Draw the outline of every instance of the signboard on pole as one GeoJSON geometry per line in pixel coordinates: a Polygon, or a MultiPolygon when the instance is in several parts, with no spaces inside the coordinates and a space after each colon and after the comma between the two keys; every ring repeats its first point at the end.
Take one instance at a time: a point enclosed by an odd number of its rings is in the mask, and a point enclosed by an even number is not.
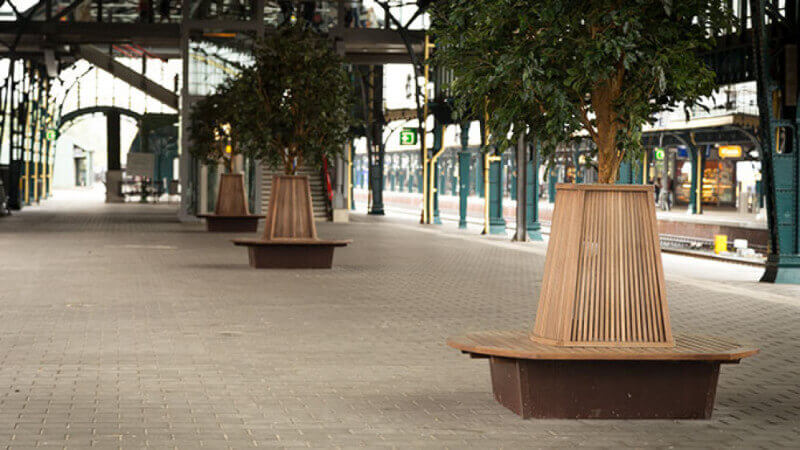
{"type": "Polygon", "coordinates": [[[399,136],[400,140],[400,146],[408,146],[417,145],[418,139],[417,130],[414,128],[403,128],[400,132],[399,136]]]}

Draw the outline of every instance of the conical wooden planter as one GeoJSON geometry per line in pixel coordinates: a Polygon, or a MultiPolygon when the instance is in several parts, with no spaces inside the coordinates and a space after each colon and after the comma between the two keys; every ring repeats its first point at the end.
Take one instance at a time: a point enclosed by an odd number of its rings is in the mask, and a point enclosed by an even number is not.
{"type": "Polygon", "coordinates": [[[614,347],[673,347],[674,343],[671,331],[655,212],[650,187],[634,185],[588,185],[569,184],[560,186],[558,196],[559,207],[555,209],[536,321],[530,337],[535,342],[552,345],[614,347]]]}
{"type": "Polygon", "coordinates": [[[221,175],[216,205],[214,214],[202,214],[197,216],[206,219],[207,230],[211,232],[253,232],[257,231],[259,219],[263,216],[250,214],[244,187],[244,178],[243,174],[226,173],[221,175]]]}
{"type": "Polygon", "coordinates": [[[347,246],[351,241],[341,240],[322,240],[317,237],[309,181],[307,176],[276,175],[273,179],[269,206],[263,238],[259,240],[249,239],[235,239],[234,244],[248,247],[250,265],[255,268],[331,268],[335,247],[347,246]]]}
{"type": "Polygon", "coordinates": [[[712,414],[720,363],[734,363],[759,351],[721,339],[697,336],[672,336],[654,206],[652,186],[560,184],[558,190],[536,320],[532,330],[477,332],[450,338],[449,345],[477,357],[489,358],[494,395],[497,401],[525,418],[709,418],[712,414]]]}

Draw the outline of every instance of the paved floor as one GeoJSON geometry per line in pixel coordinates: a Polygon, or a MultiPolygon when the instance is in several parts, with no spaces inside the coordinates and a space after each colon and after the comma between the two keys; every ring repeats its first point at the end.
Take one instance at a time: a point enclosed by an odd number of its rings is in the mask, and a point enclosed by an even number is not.
{"type": "Polygon", "coordinates": [[[0,221],[0,443],[16,449],[35,446],[124,448],[153,447],[208,448],[283,447],[547,447],[580,445],[594,447],[790,447],[800,443],[800,287],[756,284],[758,269],[670,255],[664,255],[674,329],[733,337],[759,345],[763,353],[736,366],[723,367],[714,419],[706,421],[606,421],[522,420],[492,400],[487,362],[472,360],[443,345],[446,336],[475,329],[528,327],[532,322],[543,268],[544,243],[516,244],[443,228],[422,228],[409,222],[358,216],[352,224],[320,224],[320,236],[355,239],[351,247],[338,251],[331,271],[250,270],[243,250],[230,244],[231,235],[207,234],[200,224],[176,223],[173,206],[104,205],[61,193],[59,197],[0,221]]]}

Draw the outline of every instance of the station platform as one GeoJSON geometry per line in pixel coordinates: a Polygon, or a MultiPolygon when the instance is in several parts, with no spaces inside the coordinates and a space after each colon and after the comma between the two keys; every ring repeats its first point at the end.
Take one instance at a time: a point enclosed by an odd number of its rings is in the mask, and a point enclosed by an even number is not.
{"type": "Polygon", "coordinates": [[[700,421],[523,420],[494,401],[485,364],[469,360],[445,345],[446,337],[473,330],[527,328],[533,323],[547,242],[516,244],[506,239],[457,230],[455,224],[423,227],[410,218],[376,217],[356,212],[347,224],[318,223],[320,237],[354,240],[351,246],[336,252],[333,270],[252,270],[245,253],[229,241],[242,235],[208,234],[201,223],[178,223],[175,205],[104,204],[75,192],[57,192],[53,199],[0,220],[2,326],[0,336],[0,444],[5,447],[114,448],[387,447],[458,448],[602,447],[613,448],[794,447],[800,439],[800,394],[797,383],[800,371],[800,286],[757,284],[761,269],[667,254],[663,257],[674,331],[707,333],[757,345],[762,353],[735,367],[723,367],[714,417],[700,421]]]}
{"type": "MultiPolygon", "coordinates": [[[[722,234],[728,236],[729,243],[736,239],[746,239],[751,247],[761,252],[766,250],[769,237],[767,228],[766,217],[753,214],[741,214],[732,210],[708,208],[700,215],[688,214],[685,207],[676,207],[669,211],[656,211],[661,235],[677,236],[712,241],[715,235],[722,234]]],[[[418,193],[384,191],[384,205],[386,209],[402,213],[419,215],[422,207],[422,195],[418,193]]],[[[449,220],[458,220],[459,208],[459,197],[451,195],[440,195],[439,200],[440,216],[449,220]]],[[[484,213],[484,199],[479,197],[469,197],[467,210],[468,220],[482,222],[484,213]]],[[[503,199],[503,214],[509,226],[514,227],[516,213],[516,200],[503,199]]],[[[539,205],[540,222],[547,227],[552,217],[553,204],[546,200],[540,200],[539,205]]],[[[365,204],[368,200],[367,190],[356,189],[354,196],[357,203],[365,204]]]]}

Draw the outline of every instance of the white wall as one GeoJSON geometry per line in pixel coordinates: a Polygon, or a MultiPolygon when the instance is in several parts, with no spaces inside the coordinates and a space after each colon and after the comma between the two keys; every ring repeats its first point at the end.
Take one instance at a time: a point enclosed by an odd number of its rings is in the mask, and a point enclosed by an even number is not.
{"type": "Polygon", "coordinates": [[[55,146],[55,154],[53,178],[53,188],[57,189],[62,188],[69,188],[75,186],[75,167],[73,153],[73,148],[74,144],[71,137],[62,135],[57,140],[55,146]]]}

